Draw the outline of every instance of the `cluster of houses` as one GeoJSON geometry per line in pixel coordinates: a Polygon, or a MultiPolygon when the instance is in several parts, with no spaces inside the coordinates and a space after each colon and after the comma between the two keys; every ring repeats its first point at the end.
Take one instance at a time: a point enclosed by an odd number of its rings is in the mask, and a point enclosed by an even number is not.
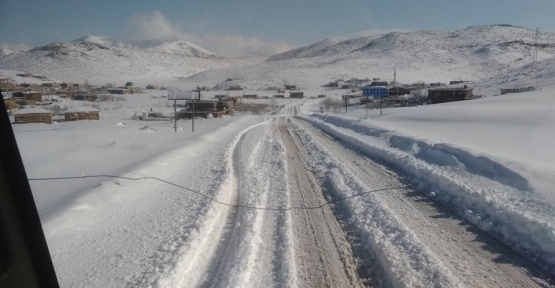
{"type": "MultiPolygon", "coordinates": [[[[52,112],[43,108],[39,107],[29,107],[18,110],[13,113],[14,119],[14,124],[41,123],[52,124],[52,112]]],[[[82,106],[64,112],[65,121],[90,120],[100,120],[100,111],[94,107],[86,106],[82,106]]]]}
{"type": "MultiPolygon", "coordinates": [[[[241,96],[240,97],[244,99],[268,99],[272,98],[277,99],[285,99],[285,93],[284,92],[280,91],[277,92],[280,93],[284,93],[284,94],[275,94],[271,96],[261,96],[257,94],[246,94],[246,93],[241,96]]],[[[303,91],[289,91],[289,97],[287,98],[296,99],[302,99],[305,97],[303,91]]],[[[226,95],[216,95],[217,98],[226,95]]]]}
{"type": "Polygon", "coordinates": [[[375,100],[371,98],[362,97],[362,89],[365,87],[379,86],[387,88],[387,96],[379,100],[387,107],[412,106],[420,105],[425,103],[432,104],[473,99],[475,98],[472,92],[473,90],[465,86],[461,87],[450,87],[450,85],[462,84],[466,81],[450,81],[448,85],[444,83],[424,83],[422,82],[410,84],[399,84],[401,83],[383,81],[378,78],[368,79],[358,79],[354,78],[349,80],[334,80],[322,86],[338,89],[349,89],[351,93],[343,95],[343,99],[350,99],[356,101],[351,103],[362,104],[373,103],[375,100]]]}
{"type": "MultiPolygon", "coordinates": [[[[142,93],[141,89],[137,87],[131,82],[127,82],[125,86],[114,88],[102,86],[94,86],[87,83],[63,83],[52,81],[46,77],[27,73],[16,74],[20,77],[34,78],[41,81],[29,81],[32,82],[42,82],[41,84],[33,83],[25,83],[17,84],[12,78],[0,76],[0,87],[4,104],[7,110],[13,111],[14,121],[15,124],[29,123],[52,123],[52,112],[44,108],[52,108],[57,101],[61,98],[92,102],[99,101],[113,94],[127,94],[142,93]]],[[[89,120],[96,120],[100,119],[100,111],[94,107],[86,106],[74,108],[64,112],[64,121],[89,120]]],[[[160,87],[149,87],[155,89],[160,87]]]]}

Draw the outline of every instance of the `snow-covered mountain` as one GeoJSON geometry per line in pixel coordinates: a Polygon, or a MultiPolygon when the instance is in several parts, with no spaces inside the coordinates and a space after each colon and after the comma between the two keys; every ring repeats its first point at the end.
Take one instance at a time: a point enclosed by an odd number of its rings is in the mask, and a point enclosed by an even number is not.
{"type": "MultiPolygon", "coordinates": [[[[186,87],[207,86],[224,88],[235,83],[253,90],[282,85],[284,81],[306,88],[320,90],[322,85],[334,79],[365,78],[379,78],[393,81],[393,68],[397,67],[397,81],[405,83],[419,81],[432,82],[456,80],[478,80],[507,72],[531,63],[534,54],[535,30],[507,25],[485,25],[456,30],[397,32],[342,38],[329,39],[272,56],[267,59],[255,58],[232,59],[218,56],[192,43],[177,39],[138,41],[114,40],[96,36],[86,36],[67,43],[55,43],[35,48],[29,51],[0,55],[0,69],[26,71],[65,81],[82,81],[86,79],[94,83],[105,81],[132,80],[137,83],[148,82],[152,79],[185,79],[180,84],[186,87]]],[[[538,61],[555,57],[555,34],[542,32],[538,41],[538,61]]]]}
{"type": "Polygon", "coordinates": [[[163,53],[178,54],[193,57],[204,58],[215,57],[215,54],[193,43],[175,38],[167,39],[158,39],[142,41],[133,41],[115,40],[97,36],[89,35],[77,39],[70,42],[76,44],[89,42],[114,47],[135,49],[149,51],[153,51],[163,53]]]}
{"type": "MultiPolygon", "coordinates": [[[[193,76],[188,80],[192,82],[206,81],[205,85],[228,78],[243,79],[235,82],[253,89],[279,85],[285,81],[309,88],[321,89],[321,85],[335,79],[377,77],[388,80],[393,80],[393,69],[397,66],[397,81],[402,82],[424,81],[433,82],[455,80],[476,80],[495,75],[532,63],[535,38],[535,30],[507,25],[473,26],[459,30],[399,32],[384,33],[384,34],[344,39],[330,39],[269,57],[266,62],[251,66],[234,69],[221,69],[205,72],[193,76]]],[[[542,32],[539,39],[538,60],[555,57],[555,34],[542,32]]]]}
{"type": "Polygon", "coordinates": [[[8,55],[14,53],[14,51],[10,49],[6,48],[0,48],[0,57],[3,56],[8,55]]]}
{"type": "Polygon", "coordinates": [[[28,51],[4,55],[0,55],[0,69],[23,71],[39,74],[63,81],[82,81],[86,79],[94,83],[104,83],[104,81],[117,81],[121,79],[139,81],[143,79],[147,82],[152,79],[183,77],[207,70],[231,66],[235,67],[255,63],[259,59],[234,59],[221,57],[192,43],[183,40],[173,39],[138,41],[130,41],[114,40],[96,36],[86,36],[67,43],[54,43],[37,47],[28,51]]]}

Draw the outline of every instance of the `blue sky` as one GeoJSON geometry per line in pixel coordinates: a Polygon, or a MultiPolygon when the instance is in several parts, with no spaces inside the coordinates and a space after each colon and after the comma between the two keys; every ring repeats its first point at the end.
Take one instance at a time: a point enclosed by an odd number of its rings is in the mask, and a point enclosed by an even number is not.
{"type": "Polygon", "coordinates": [[[551,16],[555,8],[555,0],[457,0],[400,0],[378,1],[346,0],[339,1],[325,0],[213,0],[159,1],[53,0],[3,0],[0,12],[0,43],[13,45],[23,43],[31,47],[59,41],[69,41],[88,34],[120,39],[134,40],[172,35],[198,41],[203,46],[220,46],[231,45],[229,51],[242,50],[241,45],[246,47],[246,54],[267,54],[297,46],[309,44],[329,37],[345,35],[366,30],[404,29],[409,30],[431,30],[463,28],[473,25],[505,23],[532,28],[539,27],[545,31],[555,31],[555,17],[551,16]]]}

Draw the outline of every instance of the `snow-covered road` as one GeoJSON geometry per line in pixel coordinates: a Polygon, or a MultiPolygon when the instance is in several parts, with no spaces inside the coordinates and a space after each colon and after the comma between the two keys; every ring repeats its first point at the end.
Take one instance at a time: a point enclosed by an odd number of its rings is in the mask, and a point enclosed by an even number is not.
{"type": "Polygon", "coordinates": [[[553,285],[551,277],[544,269],[519,254],[466,220],[436,199],[433,193],[414,188],[395,172],[356,152],[336,138],[331,137],[315,126],[295,116],[301,112],[297,106],[289,105],[263,123],[240,136],[229,157],[231,170],[228,194],[232,207],[225,208],[214,202],[219,210],[228,209],[218,217],[222,224],[213,227],[213,232],[205,235],[205,245],[194,248],[207,256],[187,259],[188,267],[196,267],[184,273],[177,272],[178,281],[161,281],[162,286],[172,287],[176,285],[211,287],[358,287],[365,286],[388,287],[541,287],[553,285]]]}
{"type": "MultiPolygon", "coordinates": [[[[538,226],[512,227],[507,219],[489,216],[499,224],[489,231],[473,221],[479,214],[461,215],[460,210],[471,204],[486,211],[490,203],[466,191],[483,186],[493,193],[517,193],[519,188],[506,185],[500,178],[472,174],[461,168],[451,170],[449,165],[424,165],[405,154],[371,146],[374,130],[352,129],[349,121],[304,114],[298,103],[288,103],[269,115],[200,122],[201,135],[174,134],[167,151],[153,155],[147,154],[129,169],[114,167],[113,174],[132,177],[156,177],[169,182],[157,182],[152,180],[92,179],[70,186],[57,181],[45,186],[35,182],[34,195],[52,195],[52,187],[61,187],[68,196],[74,191],[81,191],[71,200],[56,206],[55,212],[43,217],[43,225],[60,282],[65,287],[431,287],[553,287],[550,264],[513,250],[512,242],[501,239],[495,229],[510,233],[515,229],[527,236],[519,247],[530,247],[550,252],[549,226],[547,222],[524,222],[538,226]],[[442,194],[457,193],[446,202],[442,194]],[[526,229],[540,231],[530,235],[526,229]]],[[[115,145],[104,145],[106,135],[99,135],[100,149],[109,151],[115,145]]],[[[34,132],[25,130],[19,138],[31,137],[34,132]]],[[[501,216],[513,217],[510,210],[503,210],[501,216]]],[[[61,197],[44,199],[59,204],[61,197]]],[[[122,134],[121,126],[108,128],[122,134]]],[[[138,129],[129,127],[130,134],[138,129]]]]}

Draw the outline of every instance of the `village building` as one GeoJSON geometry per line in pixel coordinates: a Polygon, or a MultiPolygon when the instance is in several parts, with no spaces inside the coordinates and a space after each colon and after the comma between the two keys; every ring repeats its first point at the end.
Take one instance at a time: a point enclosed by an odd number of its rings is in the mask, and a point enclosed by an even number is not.
{"type": "Polygon", "coordinates": [[[16,86],[11,79],[7,78],[0,78],[0,89],[3,91],[11,91],[15,90],[16,86]]]}
{"type": "Polygon", "coordinates": [[[56,88],[60,87],[60,83],[54,82],[46,82],[41,84],[42,87],[51,88],[56,88]]]}
{"type": "Polygon", "coordinates": [[[304,92],[290,92],[290,96],[288,97],[293,98],[304,98],[304,92]]]}
{"type": "Polygon", "coordinates": [[[93,107],[87,106],[80,106],[75,109],[75,111],[65,111],[64,116],[66,121],[88,120],[99,120],[100,118],[100,111],[97,109],[93,107]]]}
{"type": "Polygon", "coordinates": [[[437,87],[446,86],[446,84],[444,83],[439,82],[435,83],[431,83],[430,82],[429,87],[437,87]]]}
{"type": "Polygon", "coordinates": [[[149,90],[160,90],[160,86],[158,85],[150,85],[150,84],[146,86],[146,89],[149,90]]]}
{"type": "Polygon", "coordinates": [[[108,88],[108,93],[111,94],[121,95],[125,94],[129,94],[129,93],[128,89],[116,88],[110,88],[109,90],[108,88]]]}
{"type": "Polygon", "coordinates": [[[388,89],[388,96],[393,96],[410,95],[411,93],[412,92],[408,89],[407,89],[400,87],[393,87],[388,89]]]}
{"type": "Polygon", "coordinates": [[[239,85],[230,85],[228,88],[228,90],[243,90],[241,86],[239,85]]]}
{"type": "Polygon", "coordinates": [[[37,91],[42,88],[39,84],[33,84],[23,83],[18,86],[25,88],[28,91],[37,91]]]}
{"type": "Polygon", "coordinates": [[[42,102],[42,93],[40,92],[35,91],[31,91],[29,92],[13,92],[12,94],[15,100],[21,105],[35,105],[37,101],[38,102],[42,102]],[[34,103],[35,104],[30,104],[30,103],[34,103]]]}
{"type": "Polygon", "coordinates": [[[338,83],[337,81],[333,81],[331,82],[326,86],[334,88],[338,88],[338,83]]]}
{"type": "Polygon", "coordinates": [[[86,101],[93,102],[97,100],[97,95],[88,90],[79,90],[73,92],[73,99],[76,100],[86,101]]]}
{"type": "Polygon", "coordinates": [[[472,93],[473,89],[465,88],[438,88],[434,89],[428,89],[428,102],[431,104],[450,102],[455,101],[467,100],[475,98],[472,93]]]}
{"type": "Polygon", "coordinates": [[[14,98],[9,98],[7,99],[5,98],[3,99],[5,107],[8,111],[10,111],[18,108],[18,105],[14,98]]]}
{"type": "Polygon", "coordinates": [[[338,83],[338,88],[341,89],[349,89],[351,87],[350,83],[346,82],[342,82],[338,83]]]}
{"type": "Polygon", "coordinates": [[[73,96],[73,91],[67,90],[58,90],[57,92],[56,90],[56,95],[60,96],[62,98],[72,98],[73,96]]]}
{"type": "Polygon", "coordinates": [[[49,111],[42,108],[36,107],[31,108],[26,108],[17,111],[13,113],[14,119],[15,124],[38,123],[43,123],[52,124],[52,113],[49,111]]]}
{"type": "Polygon", "coordinates": [[[501,88],[500,90],[500,94],[502,95],[512,93],[518,93],[532,91],[536,90],[536,88],[532,86],[527,87],[511,88],[501,88]]]}
{"type": "Polygon", "coordinates": [[[374,81],[369,85],[372,86],[388,86],[388,82],[386,81],[374,81]]]}
{"type": "Polygon", "coordinates": [[[13,97],[12,93],[6,92],[2,92],[2,96],[6,110],[13,110],[18,108],[18,104],[17,103],[13,97]]]}
{"type": "Polygon", "coordinates": [[[136,85],[132,82],[126,82],[124,89],[126,89],[129,94],[141,93],[142,91],[140,87],[134,86],[136,85]]]}

